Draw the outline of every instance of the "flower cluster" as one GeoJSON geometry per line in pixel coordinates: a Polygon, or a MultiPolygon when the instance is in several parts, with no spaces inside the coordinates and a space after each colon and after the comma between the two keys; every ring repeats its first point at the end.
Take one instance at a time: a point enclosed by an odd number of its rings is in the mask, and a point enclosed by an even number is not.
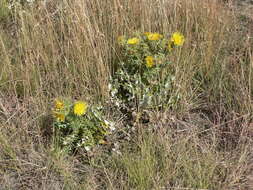
{"type": "Polygon", "coordinates": [[[88,106],[88,103],[83,101],[77,101],[73,103],[71,101],[67,100],[60,99],[56,99],[53,108],[52,112],[54,119],[54,129],[56,143],[68,151],[73,151],[79,148],[84,148],[88,151],[94,146],[98,144],[103,144],[106,140],[106,136],[111,133],[114,129],[112,123],[104,119],[101,112],[101,108],[97,107],[88,106]]]}
{"type": "Polygon", "coordinates": [[[170,93],[173,86],[174,72],[173,64],[169,61],[169,56],[174,48],[178,47],[183,45],[185,40],[183,35],[179,32],[174,32],[171,36],[167,37],[165,35],[158,33],[144,32],[146,33],[139,33],[129,36],[122,36],[118,37],[118,43],[120,47],[122,58],[121,56],[117,66],[118,69],[111,79],[110,88],[112,98],[116,101],[117,105],[124,105],[128,108],[135,104],[136,107],[146,108],[162,106],[175,99],[170,93]]]}
{"type": "MultiPolygon", "coordinates": [[[[185,39],[183,35],[183,34],[179,33],[181,32],[176,32],[172,34],[172,35],[169,39],[165,39],[163,40],[167,41],[167,46],[168,50],[171,50],[172,45],[173,47],[178,46],[182,46],[184,43],[185,39]]],[[[118,42],[121,46],[122,45],[126,42],[129,45],[137,45],[141,43],[141,40],[143,40],[143,36],[135,37],[130,38],[126,40],[125,36],[119,36],[118,38],[118,42]]],[[[164,36],[161,34],[157,33],[145,32],[144,35],[149,41],[157,41],[163,39],[164,36]]]]}

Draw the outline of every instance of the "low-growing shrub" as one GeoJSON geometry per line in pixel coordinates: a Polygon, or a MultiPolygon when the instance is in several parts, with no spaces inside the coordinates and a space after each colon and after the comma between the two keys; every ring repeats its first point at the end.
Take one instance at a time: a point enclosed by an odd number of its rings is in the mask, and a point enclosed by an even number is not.
{"type": "Polygon", "coordinates": [[[89,106],[85,101],[79,101],[73,102],[69,100],[63,100],[57,99],[54,106],[53,110],[54,122],[53,121],[54,131],[55,143],[58,147],[62,148],[68,152],[74,151],[79,148],[83,148],[88,151],[97,144],[105,144],[106,136],[111,133],[114,129],[111,122],[107,121],[102,115],[101,107],[89,106]]]}
{"type": "Polygon", "coordinates": [[[162,35],[163,34],[146,32],[147,33],[137,33],[131,36],[121,36],[117,39],[121,49],[118,63],[116,71],[111,79],[110,87],[111,96],[116,105],[127,108],[127,109],[136,107],[138,110],[160,108],[173,105],[177,101],[180,96],[179,94],[172,94],[171,92],[174,85],[175,74],[175,70],[172,63],[169,58],[170,54],[173,53],[173,49],[178,46],[182,46],[184,42],[184,36],[178,32],[174,33],[169,39],[162,35]]]}

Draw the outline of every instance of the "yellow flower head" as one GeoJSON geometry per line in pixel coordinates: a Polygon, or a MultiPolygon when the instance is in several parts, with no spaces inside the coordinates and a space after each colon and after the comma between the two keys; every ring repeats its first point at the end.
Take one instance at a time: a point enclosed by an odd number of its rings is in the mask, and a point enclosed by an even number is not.
{"type": "Polygon", "coordinates": [[[74,114],[78,116],[84,115],[86,113],[87,109],[88,106],[86,102],[81,101],[77,101],[74,105],[74,114]]]}
{"type": "Polygon", "coordinates": [[[149,41],[150,40],[152,41],[159,40],[164,36],[158,33],[151,33],[147,35],[149,41]]]}
{"type": "Polygon", "coordinates": [[[61,113],[55,112],[53,112],[53,114],[57,121],[63,122],[65,119],[65,115],[61,113]]]}
{"type": "Polygon", "coordinates": [[[55,109],[60,110],[62,110],[64,108],[64,104],[63,101],[62,101],[58,99],[55,100],[55,106],[54,104],[55,109]]]}
{"type": "Polygon", "coordinates": [[[174,32],[171,38],[171,40],[174,44],[174,45],[178,46],[182,46],[185,40],[183,35],[179,32],[175,32],[175,34],[174,32]]]}
{"type": "Polygon", "coordinates": [[[135,37],[136,38],[132,38],[128,39],[127,44],[132,45],[139,44],[140,40],[139,39],[135,37]]]}
{"type": "Polygon", "coordinates": [[[149,68],[153,67],[154,63],[154,58],[152,56],[148,56],[145,58],[146,62],[146,66],[149,68]]]}

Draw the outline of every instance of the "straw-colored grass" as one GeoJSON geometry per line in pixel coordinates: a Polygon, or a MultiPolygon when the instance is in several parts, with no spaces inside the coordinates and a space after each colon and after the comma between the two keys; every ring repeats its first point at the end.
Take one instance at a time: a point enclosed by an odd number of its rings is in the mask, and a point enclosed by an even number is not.
{"type": "MultiPolygon", "coordinates": [[[[16,5],[10,11],[5,0],[0,2],[0,189],[144,189],[204,189],[208,190],[249,189],[253,186],[252,177],[252,148],[253,126],[252,113],[253,77],[252,73],[253,65],[253,35],[244,20],[240,20],[237,13],[227,7],[221,0],[124,0],[55,0],[39,1],[29,5],[16,5]],[[124,34],[130,34],[136,32],[156,32],[167,34],[177,31],[183,33],[186,39],[184,46],[176,50],[171,59],[175,66],[176,86],[172,93],[180,92],[182,96],[175,109],[152,114],[151,122],[145,125],[139,124],[129,142],[125,140],[113,142],[120,146],[118,152],[107,153],[107,148],[99,147],[89,159],[83,155],[67,155],[58,150],[53,150],[51,142],[52,130],[49,114],[52,100],[58,96],[82,99],[91,103],[101,102],[108,107],[109,119],[118,121],[120,116],[106,103],[109,97],[108,88],[109,77],[114,73],[119,55],[119,48],[117,44],[117,37],[124,34]]],[[[115,128],[123,129],[127,127],[119,122],[115,128]]]]}

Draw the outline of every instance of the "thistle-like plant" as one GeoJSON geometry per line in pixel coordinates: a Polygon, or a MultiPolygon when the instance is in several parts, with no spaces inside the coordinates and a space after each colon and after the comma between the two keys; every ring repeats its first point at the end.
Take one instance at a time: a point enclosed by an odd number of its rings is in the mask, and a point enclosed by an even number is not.
{"type": "Polygon", "coordinates": [[[74,103],[68,100],[64,100],[56,99],[54,107],[52,111],[54,119],[53,125],[54,129],[54,137],[55,143],[58,147],[62,148],[68,152],[76,150],[79,148],[84,148],[87,152],[96,145],[105,143],[106,136],[111,133],[114,129],[111,122],[107,121],[102,115],[101,108],[92,106],[88,106],[87,102],[80,101],[74,102],[74,103]]]}
{"type": "Polygon", "coordinates": [[[178,32],[174,33],[170,38],[166,38],[162,35],[158,33],[151,33],[147,32],[143,34],[138,33],[132,36],[121,36],[117,39],[120,46],[120,56],[116,71],[111,79],[110,87],[109,85],[112,98],[118,106],[129,108],[137,108],[138,110],[160,108],[173,104],[180,96],[171,93],[174,86],[175,73],[173,64],[170,61],[170,55],[175,47],[183,45],[184,41],[184,36],[178,32]]]}

